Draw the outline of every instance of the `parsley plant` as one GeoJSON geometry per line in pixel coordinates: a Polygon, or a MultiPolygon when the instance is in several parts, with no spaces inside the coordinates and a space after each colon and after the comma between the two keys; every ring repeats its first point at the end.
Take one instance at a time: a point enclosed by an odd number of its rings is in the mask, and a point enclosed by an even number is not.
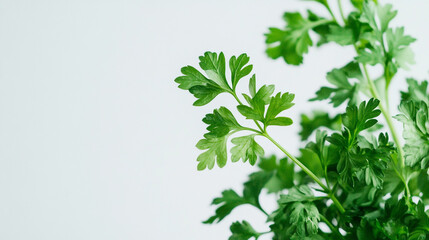
{"type": "Polygon", "coordinates": [[[234,108],[247,120],[240,123],[228,107],[222,106],[205,116],[202,121],[207,124],[207,131],[196,145],[202,152],[198,157],[197,170],[212,169],[216,165],[221,168],[227,164],[229,158],[231,162],[243,161],[258,167],[250,176],[241,194],[231,189],[224,191],[211,203],[217,206],[216,212],[203,223],[210,224],[222,221],[236,208],[245,205],[251,205],[263,212],[271,231],[261,232],[251,226],[250,220],[236,221],[231,226],[231,240],[257,239],[263,235],[270,235],[274,240],[293,239],[357,239],[361,240],[384,239],[429,239],[429,217],[426,210],[429,203],[429,105],[428,82],[407,78],[408,89],[403,91],[399,107],[400,115],[391,116],[389,102],[389,87],[398,72],[414,63],[413,53],[409,47],[416,39],[406,34],[404,27],[391,27],[390,22],[397,14],[392,5],[379,3],[375,0],[349,0],[354,9],[347,13],[343,11],[341,0],[333,8],[327,0],[309,0],[325,10],[325,16],[320,16],[309,10],[305,13],[287,11],[284,15],[285,27],[270,28],[266,34],[267,54],[270,58],[284,60],[287,64],[300,65],[312,47],[334,42],[340,46],[352,46],[357,55],[343,66],[326,73],[327,84],[319,89],[310,101],[326,101],[335,108],[343,107],[345,113],[332,116],[326,112],[319,111],[301,115],[301,130],[299,134],[305,146],[301,151],[301,156],[294,156],[270,135],[270,126],[290,126],[293,122],[286,114],[293,105],[294,94],[287,92],[276,92],[273,85],[258,86],[248,55],[244,54],[227,59],[223,53],[206,52],[199,59],[200,70],[188,65],[181,69],[182,75],[175,79],[181,89],[186,90],[195,96],[194,106],[203,106],[214,100],[219,94],[229,94],[234,102],[229,108],[234,108]],[[266,212],[258,199],[263,189],[277,197],[278,209],[272,212],[266,212]],[[264,137],[284,153],[286,157],[264,156],[265,151],[257,141],[264,137]],[[393,124],[395,120],[403,124],[403,138],[393,124]],[[237,84],[248,84],[247,92],[237,92],[237,84]],[[383,71],[370,72],[367,66],[375,66],[383,71]],[[387,126],[377,123],[382,117],[387,126]],[[320,222],[325,222],[329,229],[322,228],[320,222]],[[338,9],[339,20],[332,11],[338,9]]]}

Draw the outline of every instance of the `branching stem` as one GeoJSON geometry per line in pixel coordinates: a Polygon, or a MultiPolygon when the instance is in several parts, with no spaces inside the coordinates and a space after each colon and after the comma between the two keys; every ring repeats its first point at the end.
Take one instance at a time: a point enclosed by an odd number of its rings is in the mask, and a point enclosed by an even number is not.
{"type": "Polygon", "coordinates": [[[344,240],[344,237],[343,236],[335,226],[323,215],[321,214],[319,215],[322,221],[326,223],[333,233],[335,233],[339,238],[340,239],[344,240]]]}
{"type": "Polygon", "coordinates": [[[335,205],[341,213],[342,213],[346,212],[344,208],[335,196],[327,186],[309,169],[300,161],[297,159],[284,148],[268,134],[265,132],[261,134],[264,136],[268,139],[275,145],[288,157],[296,164],[320,186],[327,193],[329,198],[331,198],[335,205]]]}
{"type": "MultiPolygon", "coordinates": [[[[380,100],[379,108],[387,124],[392,136],[394,142],[398,150],[398,157],[400,160],[400,165],[402,168],[405,166],[404,153],[403,149],[396,130],[393,123],[391,115],[389,110],[388,91],[388,84],[386,81],[386,90],[385,99],[380,98],[377,89],[374,84],[369,74],[366,64],[361,64],[364,72],[364,76],[367,81],[372,97],[380,100]]],[[[405,180],[404,176],[395,169],[395,171],[400,179],[402,180],[404,184],[407,197],[411,197],[407,181],[405,180]]],[[[344,12],[341,4],[341,0],[338,0],[338,5],[342,18],[346,24],[346,20],[344,17],[344,12]]],[[[358,55],[358,49],[356,45],[357,44],[353,44],[355,50],[358,55]]],[[[381,39],[384,51],[385,51],[384,42],[382,37],[381,39]]],[[[384,80],[387,81],[387,79],[384,80]]]]}

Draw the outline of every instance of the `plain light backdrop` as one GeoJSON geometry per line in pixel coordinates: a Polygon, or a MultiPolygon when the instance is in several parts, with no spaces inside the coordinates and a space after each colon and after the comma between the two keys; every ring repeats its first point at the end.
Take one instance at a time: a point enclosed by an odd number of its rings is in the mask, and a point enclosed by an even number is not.
{"type": "MultiPolygon", "coordinates": [[[[192,107],[193,97],[188,93],[178,89],[173,80],[180,75],[181,66],[198,64],[198,57],[206,51],[224,51],[227,57],[244,52],[250,55],[259,84],[274,83],[279,91],[290,91],[296,94],[296,106],[287,112],[298,123],[300,113],[317,108],[327,108],[324,103],[311,103],[307,101],[322,84],[326,84],[325,73],[335,67],[340,67],[353,57],[353,50],[330,44],[318,49],[311,48],[302,67],[286,66],[285,62],[269,60],[265,55],[264,34],[270,26],[284,26],[281,17],[284,11],[302,10],[309,7],[326,16],[322,7],[310,2],[287,0],[174,0],[166,1],[108,0],[46,1],[0,0],[0,239],[5,240],[109,240],[130,239],[159,240],[163,239],[212,240],[227,239],[231,221],[246,219],[261,231],[268,229],[261,214],[249,206],[237,209],[219,225],[209,226],[200,224],[215,211],[209,204],[223,189],[232,188],[241,191],[241,185],[254,168],[247,163],[228,163],[224,169],[198,172],[196,168],[196,158],[200,152],[194,147],[205,131],[205,125],[200,121],[205,114],[222,105],[233,107],[233,100],[225,95],[204,107],[192,107]]],[[[391,93],[393,105],[397,103],[398,89],[405,89],[404,76],[414,76],[420,79],[427,78],[429,67],[429,31],[427,27],[429,2],[425,0],[396,1],[391,1],[399,13],[393,24],[406,26],[406,32],[419,39],[413,45],[417,63],[409,72],[403,72],[394,80],[391,93]]],[[[272,135],[295,155],[302,144],[298,140],[299,123],[289,127],[273,128],[272,135]]],[[[267,142],[261,141],[268,153],[281,153],[267,142]]],[[[264,207],[272,209],[274,202],[270,197],[264,197],[264,207]]]]}

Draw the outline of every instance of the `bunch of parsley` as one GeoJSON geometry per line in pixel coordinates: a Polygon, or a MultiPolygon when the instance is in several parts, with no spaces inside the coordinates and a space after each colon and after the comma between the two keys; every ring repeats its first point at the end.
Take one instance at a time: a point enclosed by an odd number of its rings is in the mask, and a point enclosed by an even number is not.
{"type": "Polygon", "coordinates": [[[295,156],[269,135],[269,126],[289,126],[293,121],[283,113],[293,106],[294,94],[286,92],[276,92],[273,85],[258,86],[247,55],[233,56],[227,61],[223,53],[207,52],[199,58],[201,71],[191,66],[181,68],[182,75],[175,79],[181,89],[188,91],[196,97],[195,106],[204,106],[221,94],[229,94],[235,102],[235,110],[249,121],[240,122],[228,108],[223,106],[206,115],[202,122],[207,124],[207,132],[196,146],[203,151],[198,157],[198,170],[211,169],[216,165],[224,168],[229,158],[233,163],[242,160],[258,167],[249,177],[241,194],[231,189],[223,191],[212,203],[217,206],[215,214],[203,222],[209,224],[221,221],[236,208],[246,204],[254,206],[265,214],[270,231],[262,232],[255,230],[247,220],[234,222],[231,226],[231,240],[257,239],[263,235],[270,234],[273,239],[429,239],[429,218],[425,208],[429,203],[429,103],[428,82],[407,79],[408,90],[403,92],[398,115],[392,116],[389,109],[389,86],[400,69],[405,69],[415,61],[409,45],[416,40],[407,34],[403,27],[391,27],[390,22],[398,14],[391,5],[369,0],[349,0],[354,9],[348,13],[343,12],[340,0],[335,8],[341,18],[337,18],[327,0],[311,0],[326,10],[325,16],[320,16],[309,10],[305,13],[287,11],[284,15],[285,26],[281,28],[270,28],[266,35],[267,55],[274,59],[282,58],[287,64],[298,65],[302,63],[305,55],[313,45],[319,46],[331,42],[344,46],[353,46],[357,55],[342,67],[333,69],[326,76],[328,84],[317,91],[312,101],[328,101],[334,108],[345,107],[344,113],[333,116],[320,111],[302,115],[300,136],[305,146],[301,151],[301,156],[295,156]],[[267,213],[260,204],[259,197],[263,189],[278,197],[278,209],[267,213]],[[285,158],[264,157],[265,151],[258,142],[258,138],[266,138],[285,154],[285,158]],[[393,124],[394,118],[403,124],[402,140],[393,124]],[[246,93],[237,92],[237,85],[244,80],[249,85],[246,93]],[[383,71],[369,72],[368,66],[373,66],[383,71]],[[325,223],[330,229],[321,227],[321,222],[325,223]],[[381,118],[386,127],[377,122],[381,118]]]}

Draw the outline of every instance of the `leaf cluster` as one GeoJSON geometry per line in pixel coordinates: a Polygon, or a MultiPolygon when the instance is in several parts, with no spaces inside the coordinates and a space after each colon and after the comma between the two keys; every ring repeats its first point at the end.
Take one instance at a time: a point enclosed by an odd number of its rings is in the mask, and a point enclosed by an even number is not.
{"type": "Polygon", "coordinates": [[[243,185],[243,191],[239,193],[232,189],[225,190],[212,203],[216,212],[203,223],[210,224],[222,221],[243,205],[249,205],[264,215],[267,223],[266,229],[255,229],[249,220],[234,221],[230,227],[232,240],[258,239],[265,234],[276,240],[356,239],[360,240],[397,239],[429,239],[429,216],[426,210],[429,205],[429,101],[428,82],[407,78],[408,89],[401,92],[401,102],[398,107],[399,113],[393,118],[403,124],[402,140],[395,127],[389,107],[389,87],[401,69],[406,69],[415,62],[410,45],[416,40],[405,33],[405,27],[392,27],[392,22],[398,13],[391,4],[382,4],[375,0],[349,0],[353,10],[344,13],[340,0],[334,9],[327,0],[308,0],[325,11],[287,12],[283,15],[285,27],[271,27],[265,35],[267,45],[266,54],[273,59],[283,59],[287,65],[300,65],[311,48],[331,43],[354,49],[356,56],[348,60],[345,65],[334,68],[326,74],[327,85],[320,88],[310,101],[327,101],[337,110],[335,115],[319,110],[301,116],[300,127],[301,146],[299,156],[293,155],[270,135],[271,126],[289,126],[294,122],[284,113],[293,106],[294,94],[287,92],[275,92],[274,85],[257,86],[255,74],[251,75],[253,68],[247,55],[232,56],[228,62],[223,53],[206,52],[199,59],[200,70],[191,66],[184,66],[181,71],[183,75],[175,79],[180,88],[188,91],[196,98],[194,106],[204,106],[211,102],[220,94],[229,94],[235,102],[234,108],[218,107],[203,118],[207,131],[196,147],[203,151],[197,158],[197,170],[212,169],[216,164],[221,168],[226,166],[227,160],[248,162],[256,168],[243,185]],[[267,151],[256,139],[265,139],[286,155],[279,157],[263,157],[267,151]],[[277,198],[277,205],[273,211],[266,211],[261,196],[267,194],[277,198]],[[247,91],[237,93],[237,85],[247,81],[247,91]]]}

